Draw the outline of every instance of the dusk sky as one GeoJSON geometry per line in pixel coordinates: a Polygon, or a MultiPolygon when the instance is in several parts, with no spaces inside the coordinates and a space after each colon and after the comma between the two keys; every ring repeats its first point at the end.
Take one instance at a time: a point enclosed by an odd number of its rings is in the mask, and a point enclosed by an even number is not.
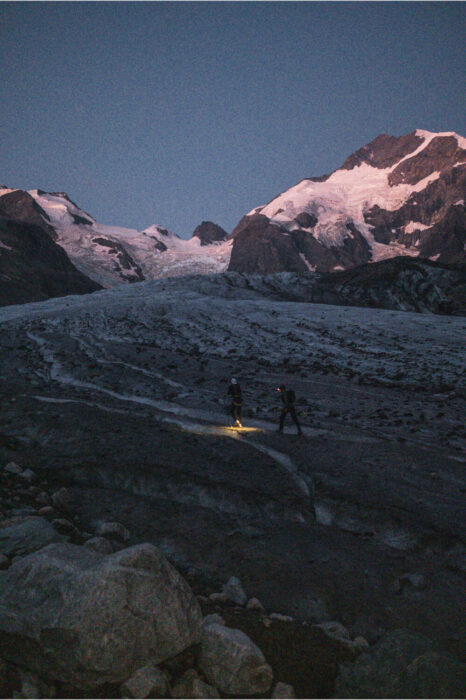
{"type": "Polygon", "coordinates": [[[63,191],[101,223],[143,229],[156,222],[187,238],[202,220],[215,221],[229,232],[244,214],[305,178],[328,173],[341,165],[348,155],[383,132],[398,136],[417,128],[465,134],[464,109],[465,4],[460,2],[329,3],[299,2],[220,3],[214,2],[1,3],[0,8],[0,48],[2,81],[0,182],[9,187],[63,191]]]}

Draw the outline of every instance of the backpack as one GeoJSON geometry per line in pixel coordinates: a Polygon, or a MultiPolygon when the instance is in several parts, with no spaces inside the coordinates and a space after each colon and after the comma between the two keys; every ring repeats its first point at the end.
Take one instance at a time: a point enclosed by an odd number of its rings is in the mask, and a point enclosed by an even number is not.
{"type": "Polygon", "coordinates": [[[294,404],[296,399],[295,393],[293,389],[291,389],[287,391],[287,403],[291,405],[292,404],[294,404]]]}

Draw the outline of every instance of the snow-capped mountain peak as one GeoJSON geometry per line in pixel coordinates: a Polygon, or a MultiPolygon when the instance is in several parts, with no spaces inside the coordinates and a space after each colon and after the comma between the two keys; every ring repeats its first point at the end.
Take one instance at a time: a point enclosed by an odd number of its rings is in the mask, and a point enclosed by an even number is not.
{"type": "Polygon", "coordinates": [[[231,241],[218,244],[202,245],[198,236],[185,241],[175,233],[158,224],[153,224],[141,231],[134,229],[101,224],[79,207],[63,192],[50,193],[39,189],[32,189],[27,192],[3,187],[0,191],[0,201],[7,202],[4,196],[8,196],[8,215],[16,219],[43,225],[55,242],[64,249],[74,266],[92,280],[105,287],[113,287],[125,282],[135,282],[162,277],[190,274],[219,272],[227,269],[231,251],[231,241]]]}
{"type": "Polygon", "coordinates": [[[65,192],[48,192],[38,189],[24,191],[6,187],[0,188],[0,212],[11,219],[41,226],[56,243],[64,249],[74,266],[87,277],[105,287],[163,277],[221,272],[227,269],[240,272],[316,271],[323,272],[347,269],[359,264],[402,255],[425,257],[442,262],[465,262],[466,231],[464,209],[466,182],[466,139],[453,132],[434,132],[419,129],[399,137],[381,134],[348,157],[340,168],[328,175],[304,179],[263,206],[256,207],[243,217],[230,235],[211,221],[202,221],[188,241],[159,224],[152,224],[142,231],[102,224],[74,203],[65,192]]]}
{"type": "Polygon", "coordinates": [[[265,205],[251,210],[233,232],[235,244],[229,269],[252,272],[257,265],[262,273],[288,269],[300,271],[310,267],[323,271],[330,271],[398,255],[423,255],[426,250],[433,259],[443,256],[464,256],[464,206],[466,139],[453,132],[435,133],[417,129],[410,134],[398,138],[383,134],[350,156],[339,169],[323,177],[304,179],[265,205]],[[270,244],[273,236],[275,252],[268,252],[257,246],[259,235],[270,244]],[[255,261],[246,255],[248,236],[255,238],[255,261]],[[450,236],[446,252],[445,241],[454,219],[459,219],[454,242],[450,236]],[[283,235],[291,237],[285,245],[283,235]],[[279,266],[285,258],[287,267],[279,266]],[[452,210],[463,206],[462,212],[452,210]],[[268,236],[262,235],[268,226],[268,236]],[[445,228],[440,224],[445,218],[445,228]]]}

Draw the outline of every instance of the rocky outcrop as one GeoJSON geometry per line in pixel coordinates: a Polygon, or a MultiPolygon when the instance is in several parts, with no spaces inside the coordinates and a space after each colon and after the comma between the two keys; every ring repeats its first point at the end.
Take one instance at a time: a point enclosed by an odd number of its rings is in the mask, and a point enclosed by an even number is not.
{"type": "Polygon", "coordinates": [[[266,692],[270,689],[273,678],[273,673],[259,648],[240,630],[228,628],[222,625],[213,623],[204,627],[202,632],[200,667],[211,685],[218,687],[226,695],[243,695],[250,696],[266,692]]]}
{"type": "MultiPolygon", "coordinates": [[[[370,247],[366,240],[352,223],[343,224],[344,238],[342,247],[333,246],[328,247],[319,242],[312,232],[299,228],[291,231],[270,222],[268,218],[259,213],[249,217],[245,217],[233,232],[234,242],[228,271],[267,274],[284,271],[307,272],[311,269],[321,272],[328,272],[337,267],[348,267],[370,261],[371,256],[370,247]]],[[[295,218],[311,226],[316,221],[315,217],[299,215],[295,218]]]]}
{"type": "Polygon", "coordinates": [[[452,167],[459,163],[464,163],[466,156],[466,150],[460,146],[455,136],[439,136],[431,140],[429,144],[421,151],[417,154],[410,158],[404,159],[390,174],[388,180],[391,187],[395,186],[399,184],[415,184],[432,174],[436,172],[440,172],[447,168],[452,167]]]}
{"type": "Polygon", "coordinates": [[[291,301],[303,301],[324,304],[380,308],[454,315],[466,315],[466,269],[464,265],[444,264],[418,258],[398,257],[374,263],[361,265],[348,270],[325,274],[309,273],[283,273],[264,276],[229,273],[223,285],[218,279],[218,295],[232,294],[232,290],[247,288],[250,293],[255,291],[270,298],[291,301]]]}
{"type": "Polygon", "coordinates": [[[21,222],[0,217],[0,305],[19,304],[72,294],[85,294],[101,289],[100,285],[94,282],[76,269],[63,249],[55,243],[42,225],[21,222]]]}
{"type": "Polygon", "coordinates": [[[6,219],[27,224],[38,226],[48,234],[53,240],[57,240],[57,235],[55,230],[50,223],[50,219],[48,215],[45,211],[28,192],[21,190],[15,190],[0,196],[0,215],[6,219]]]}
{"type": "Polygon", "coordinates": [[[148,544],[137,545],[108,556],[103,556],[82,547],[69,544],[54,544],[19,560],[0,576],[0,657],[47,677],[79,687],[95,687],[107,682],[124,682],[133,673],[150,661],[158,663],[177,654],[199,639],[202,618],[199,606],[189,587],[158,549],[148,544]]]}
{"type": "Polygon", "coordinates": [[[466,186],[466,166],[458,166],[445,169],[436,180],[429,184],[421,191],[413,193],[401,207],[395,210],[383,209],[376,205],[366,212],[365,220],[371,227],[371,231],[376,241],[386,244],[397,243],[417,251],[419,256],[425,258],[435,258],[443,262],[466,262],[464,247],[466,239],[466,223],[463,199],[466,186]]]}
{"type": "MultiPolygon", "coordinates": [[[[113,256],[115,261],[115,268],[114,269],[121,273],[121,277],[128,282],[137,282],[145,280],[142,270],[134,260],[123,245],[114,240],[107,239],[103,237],[93,237],[93,242],[105,248],[108,248],[109,254],[113,256]]],[[[160,245],[158,247],[160,251],[160,245]]]]}
{"type": "Polygon", "coordinates": [[[122,697],[133,698],[164,697],[168,690],[168,683],[166,675],[154,663],[150,663],[139,669],[121,686],[122,697]]]}
{"type": "Polygon", "coordinates": [[[368,144],[358,150],[346,159],[342,166],[342,169],[350,170],[364,163],[376,168],[383,169],[393,166],[401,159],[411,153],[422,144],[422,137],[417,135],[415,131],[400,137],[396,137],[385,134],[381,134],[368,144]]]}
{"type": "Polygon", "coordinates": [[[327,303],[362,306],[456,315],[466,315],[466,270],[464,266],[450,266],[416,258],[399,257],[367,265],[363,265],[349,270],[322,276],[315,284],[311,293],[312,301],[319,303],[327,303]]]}
{"type": "Polygon", "coordinates": [[[196,670],[194,669],[189,669],[174,686],[171,691],[171,697],[176,698],[219,698],[220,696],[217,689],[201,680],[196,670]]]}
{"type": "Polygon", "coordinates": [[[233,233],[234,242],[228,270],[255,273],[268,274],[284,270],[294,270],[300,272],[307,272],[307,266],[299,255],[299,251],[287,231],[275,225],[270,224],[268,218],[260,214],[243,219],[243,225],[238,225],[233,233]]]}
{"type": "Polygon", "coordinates": [[[22,556],[33,553],[50,544],[65,542],[67,538],[57,532],[57,531],[48,520],[42,517],[30,517],[0,529],[0,551],[9,557],[22,556]]]}
{"type": "Polygon", "coordinates": [[[193,231],[192,237],[196,237],[199,238],[202,246],[208,245],[226,240],[228,236],[226,231],[215,223],[208,221],[204,221],[193,231]]]}

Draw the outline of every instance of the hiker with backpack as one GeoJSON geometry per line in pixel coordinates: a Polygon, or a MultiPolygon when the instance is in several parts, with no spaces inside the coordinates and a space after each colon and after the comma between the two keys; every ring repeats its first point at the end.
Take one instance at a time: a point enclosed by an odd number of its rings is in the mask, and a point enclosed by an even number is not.
{"type": "Polygon", "coordinates": [[[232,401],[230,410],[233,420],[237,427],[242,427],[242,397],[241,388],[238,382],[235,378],[232,378],[230,384],[228,391],[228,395],[232,397],[232,401]]]}
{"type": "Polygon", "coordinates": [[[301,427],[298,419],[294,405],[295,403],[295,392],[291,389],[286,390],[285,385],[281,385],[278,389],[280,393],[283,406],[280,417],[280,423],[279,432],[283,434],[283,429],[285,417],[289,413],[297,428],[297,434],[302,435],[301,427]]]}

